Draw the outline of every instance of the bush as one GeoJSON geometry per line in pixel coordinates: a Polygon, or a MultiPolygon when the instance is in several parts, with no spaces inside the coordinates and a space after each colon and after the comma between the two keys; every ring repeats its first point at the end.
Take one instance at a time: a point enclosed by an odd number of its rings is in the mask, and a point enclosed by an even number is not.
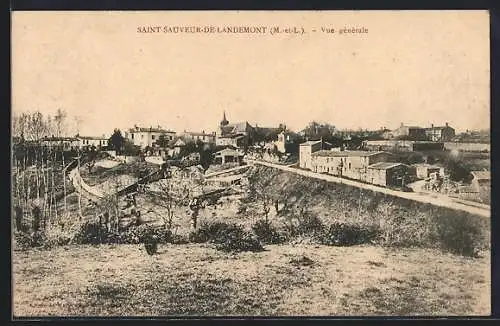
{"type": "Polygon", "coordinates": [[[281,235],[277,232],[276,228],[273,227],[271,223],[264,220],[259,220],[251,227],[258,240],[265,244],[276,244],[284,242],[285,237],[281,235]]]}
{"type": "Polygon", "coordinates": [[[234,224],[230,224],[222,222],[214,222],[212,223],[205,223],[201,224],[199,228],[194,232],[190,233],[189,238],[189,242],[199,243],[203,243],[213,241],[221,236],[228,233],[237,226],[234,224]]]}
{"type": "Polygon", "coordinates": [[[145,224],[140,225],[131,227],[124,232],[120,233],[118,239],[118,243],[122,243],[135,244],[151,242],[165,243],[169,243],[172,239],[172,232],[163,226],[156,226],[145,224]]]}
{"type": "Polygon", "coordinates": [[[109,235],[109,233],[106,227],[98,222],[90,221],[91,222],[86,222],[82,224],[75,238],[76,243],[81,244],[95,244],[93,245],[99,244],[106,243],[109,235]]]}
{"type": "Polygon", "coordinates": [[[438,241],[443,250],[466,256],[474,256],[481,247],[486,246],[482,237],[481,226],[477,219],[467,214],[452,214],[451,212],[442,214],[434,219],[433,220],[432,232],[431,237],[438,241]]]}
{"type": "Polygon", "coordinates": [[[168,243],[171,239],[171,232],[163,226],[154,226],[145,224],[138,226],[131,227],[123,232],[109,232],[106,227],[98,222],[91,222],[87,222],[82,225],[75,239],[78,244],[137,244],[147,242],[155,241],[159,243],[168,243]]]}
{"type": "Polygon", "coordinates": [[[293,216],[289,219],[288,223],[285,223],[285,229],[288,234],[292,237],[300,235],[307,235],[316,236],[324,233],[325,227],[323,223],[317,216],[307,212],[302,215],[297,216],[293,216]]]}
{"type": "Polygon", "coordinates": [[[172,235],[170,243],[175,244],[188,244],[189,242],[189,238],[183,235],[175,234],[176,235],[172,235]]]}
{"type": "Polygon", "coordinates": [[[31,248],[40,247],[46,247],[49,243],[46,236],[43,232],[36,232],[30,233],[20,232],[16,232],[14,236],[15,236],[16,244],[19,249],[24,250],[31,248]]]}
{"type": "Polygon", "coordinates": [[[321,242],[326,245],[335,246],[349,246],[367,243],[369,243],[376,239],[379,233],[378,229],[371,227],[348,224],[336,222],[332,224],[329,228],[322,236],[321,242]]]}
{"type": "Polygon", "coordinates": [[[227,252],[239,252],[248,251],[257,252],[265,250],[262,245],[251,233],[247,232],[242,229],[234,229],[227,233],[223,236],[218,238],[214,241],[216,244],[216,249],[227,252]]]}
{"type": "Polygon", "coordinates": [[[191,242],[201,243],[204,242],[211,242],[216,244],[216,249],[227,252],[258,251],[262,251],[263,249],[262,245],[251,233],[244,231],[242,227],[235,224],[231,224],[220,222],[213,223],[206,223],[200,226],[200,227],[197,231],[190,234],[189,238],[191,242]]]}

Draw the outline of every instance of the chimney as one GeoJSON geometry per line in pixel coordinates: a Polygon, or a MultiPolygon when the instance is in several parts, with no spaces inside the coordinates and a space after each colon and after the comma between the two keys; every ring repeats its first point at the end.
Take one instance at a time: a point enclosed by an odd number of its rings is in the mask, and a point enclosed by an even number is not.
{"type": "Polygon", "coordinates": [[[431,124],[431,128],[434,128],[434,124],[431,124]]]}
{"type": "Polygon", "coordinates": [[[446,128],[447,127],[449,126],[447,121],[445,124],[446,128]]]}
{"type": "Polygon", "coordinates": [[[404,125],[404,123],[402,121],[400,126],[403,127],[404,125]]]}

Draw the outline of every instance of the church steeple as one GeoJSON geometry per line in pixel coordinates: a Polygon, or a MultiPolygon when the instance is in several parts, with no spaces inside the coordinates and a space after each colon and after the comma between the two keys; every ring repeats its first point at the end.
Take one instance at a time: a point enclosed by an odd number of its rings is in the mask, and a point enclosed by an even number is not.
{"type": "Polygon", "coordinates": [[[223,118],[221,122],[220,123],[221,126],[225,126],[229,124],[228,120],[226,118],[226,114],[224,109],[223,114],[223,118]]]}

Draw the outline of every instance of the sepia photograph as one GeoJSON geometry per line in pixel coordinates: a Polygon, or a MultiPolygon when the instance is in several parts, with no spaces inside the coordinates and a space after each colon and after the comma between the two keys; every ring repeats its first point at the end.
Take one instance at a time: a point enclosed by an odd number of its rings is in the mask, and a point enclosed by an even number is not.
{"type": "Polygon", "coordinates": [[[12,11],[11,16],[11,148],[12,318],[71,317],[214,317],[491,316],[490,16],[485,10],[414,11],[12,11]]]}

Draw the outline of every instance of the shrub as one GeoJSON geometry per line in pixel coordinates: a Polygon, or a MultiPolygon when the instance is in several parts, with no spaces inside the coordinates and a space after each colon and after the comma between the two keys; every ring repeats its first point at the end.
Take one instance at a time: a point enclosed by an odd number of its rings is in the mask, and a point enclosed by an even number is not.
{"type": "Polygon", "coordinates": [[[273,227],[271,223],[265,220],[259,220],[251,227],[258,240],[266,244],[276,244],[284,242],[285,238],[277,232],[276,228],[273,227]]]}
{"type": "Polygon", "coordinates": [[[30,248],[39,247],[43,247],[48,246],[48,241],[46,235],[42,232],[24,233],[26,232],[16,232],[14,236],[15,236],[16,244],[18,249],[25,250],[30,248]]]}
{"type": "Polygon", "coordinates": [[[429,245],[428,234],[429,236],[428,227],[430,218],[429,214],[417,214],[416,216],[407,214],[403,216],[403,213],[396,213],[390,214],[383,219],[383,227],[381,227],[379,240],[381,245],[396,247],[425,247],[429,245]]]}
{"type": "Polygon", "coordinates": [[[106,227],[98,222],[91,221],[93,222],[87,222],[83,224],[75,238],[75,241],[80,244],[136,244],[153,241],[160,243],[168,243],[171,238],[171,232],[163,226],[154,226],[145,224],[128,228],[125,232],[118,232],[108,231],[106,227]]]}
{"type": "Polygon", "coordinates": [[[126,243],[133,244],[144,243],[154,241],[160,243],[169,243],[172,238],[172,232],[163,226],[155,226],[146,224],[142,224],[142,225],[131,227],[124,232],[119,235],[119,243],[126,243]]]}
{"type": "Polygon", "coordinates": [[[323,223],[317,216],[310,213],[305,213],[300,219],[299,217],[299,222],[297,227],[297,231],[299,235],[303,235],[316,234],[321,233],[324,229],[325,228],[323,223]]]}
{"type": "Polygon", "coordinates": [[[300,235],[308,235],[315,236],[319,235],[323,233],[325,229],[323,222],[315,215],[309,212],[307,212],[302,215],[297,216],[293,216],[289,218],[287,223],[285,223],[285,228],[286,232],[289,236],[294,237],[300,235]]]}
{"type": "Polygon", "coordinates": [[[221,236],[214,241],[216,244],[216,249],[227,252],[239,252],[248,251],[257,252],[265,250],[262,245],[251,233],[247,232],[240,228],[236,228],[221,236]]]}
{"type": "Polygon", "coordinates": [[[332,224],[329,228],[322,236],[321,242],[326,245],[337,246],[349,246],[367,243],[372,242],[378,235],[378,229],[372,227],[355,225],[337,222],[332,224]]]}
{"type": "Polygon", "coordinates": [[[94,244],[94,245],[103,243],[107,242],[108,237],[109,233],[106,227],[98,222],[93,221],[89,221],[82,224],[76,236],[75,237],[75,241],[79,244],[94,244]]]}
{"type": "Polygon", "coordinates": [[[474,256],[481,247],[485,245],[484,242],[481,226],[478,219],[472,216],[465,214],[446,212],[433,219],[432,232],[431,237],[438,242],[443,250],[466,256],[474,256]]]}
{"type": "Polygon", "coordinates": [[[157,242],[153,240],[148,240],[144,242],[144,244],[146,251],[149,255],[152,255],[157,253],[158,246],[158,242],[157,242]]]}
{"type": "Polygon", "coordinates": [[[242,227],[235,224],[230,224],[222,222],[217,222],[213,223],[206,223],[200,226],[200,227],[197,231],[190,234],[189,238],[191,242],[201,243],[204,242],[210,242],[215,243],[217,250],[228,252],[255,251],[262,251],[263,249],[262,244],[250,233],[245,231],[242,227]]]}
{"type": "Polygon", "coordinates": [[[190,233],[189,238],[189,242],[200,243],[204,243],[209,241],[213,241],[220,236],[227,234],[230,230],[235,228],[237,226],[234,224],[230,224],[222,222],[215,222],[211,223],[205,223],[201,224],[199,228],[194,232],[190,233]]]}
{"type": "Polygon", "coordinates": [[[175,244],[188,244],[189,242],[189,238],[183,235],[175,234],[171,237],[170,243],[175,244]]]}

